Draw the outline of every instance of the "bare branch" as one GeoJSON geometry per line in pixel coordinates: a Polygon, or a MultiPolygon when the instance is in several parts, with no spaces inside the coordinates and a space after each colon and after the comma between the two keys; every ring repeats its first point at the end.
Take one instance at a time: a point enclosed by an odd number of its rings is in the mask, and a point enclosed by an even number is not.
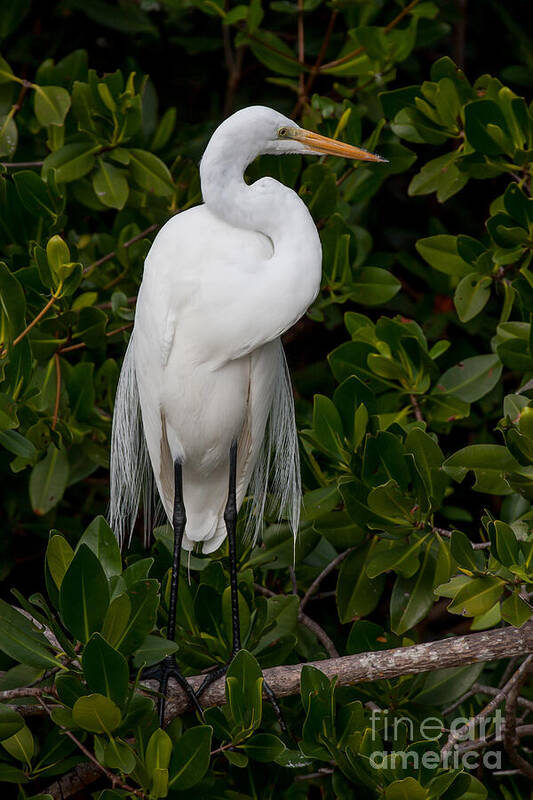
{"type": "Polygon", "coordinates": [[[533,655],[529,655],[517,671],[509,683],[513,682],[508,694],[506,701],[506,705],[504,739],[504,746],[508,756],[513,765],[525,776],[533,780],[533,765],[527,761],[518,753],[517,748],[519,741],[519,736],[516,727],[516,712],[518,696],[523,685],[533,670],[533,655]]]}
{"type": "MultiPolygon", "coordinates": [[[[522,678],[524,674],[527,676],[533,657],[530,655],[523,663],[502,688],[498,690],[493,698],[479,713],[474,716],[464,725],[458,729],[451,732],[447,741],[442,750],[443,756],[452,749],[459,740],[463,739],[472,731],[478,723],[490,714],[504,701],[508,702],[508,699],[512,694],[518,684],[519,689],[523,683],[522,678]]],[[[516,706],[516,694],[514,704],[516,706]]]]}
{"type": "Polygon", "coordinates": [[[77,765],[75,768],[47,787],[43,793],[50,795],[55,800],[62,800],[77,794],[101,777],[101,771],[92,762],[86,762],[77,765]]]}
{"type": "Polygon", "coordinates": [[[329,563],[313,582],[302,599],[300,606],[300,610],[302,612],[309,599],[313,596],[320,586],[322,580],[339,566],[340,564],[354,548],[348,548],[329,563]]]}
{"type": "MultiPolygon", "coordinates": [[[[309,663],[321,670],[330,678],[337,676],[337,685],[343,686],[425,672],[447,667],[457,667],[479,662],[483,662],[533,653],[533,623],[529,622],[519,629],[510,627],[443,639],[439,641],[381,651],[364,653],[309,663]]],[[[277,698],[299,693],[301,671],[305,663],[293,665],[285,665],[264,670],[264,676],[277,698]]],[[[169,694],[166,711],[166,722],[187,711],[188,699],[179,686],[173,681],[169,687],[169,694]]],[[[201,697],[200,703],[205,707],[225,704],[225,685],[223,677],[208,687],[201,697]]],[[[198,688],[205,676],[199,675],[189,678],[193,691],[198,688]]],[[[154,688],[155,682],[147,682],[147,686],[154,688]]]]}

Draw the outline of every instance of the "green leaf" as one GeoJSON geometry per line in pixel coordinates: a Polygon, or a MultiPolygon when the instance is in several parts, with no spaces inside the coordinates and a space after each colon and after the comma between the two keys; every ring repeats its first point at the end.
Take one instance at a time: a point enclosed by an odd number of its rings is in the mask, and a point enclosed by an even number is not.
{"type": "Polygon", "coordinates": [[[45,555],[47,565],[51,576],[57,588],[60,589],[65,574],[71,562],[74,555],[74,551],[63,536],[55,534],[50,538],[45,555]]]}
{"type": "Polygon", "coordinates": [[[73,720],[77,726],[93,733],[102,733],[109,734],[119,726],[121,721],[121,714],[119,708],[108,698],[100,694],[96,693],[81,697],[76,701],[72,710],[73,720]]]}
{"type": "Polygon", "coordinates": [[[504,566],[509,567],[520,562],[520,548],[518,540],[512,527],[499,520],[497,520],[489,526],[489,535],[493,546],[491,551],[504,566]]]}
{"type": "Polygon", "coordinates": [[[166,110],[158,124],[153,137],[151,145],[151,151],[157,151],[163,149],[168,143],[175,127],[177,112],[175,107],[171,107],[166,110]]]}
{"type": "Polygon", "coordinates": [[[25,319],[26,303],[23,289],[19,281],[8,268],[4,262],[0,261],[0,340],[4,343],[10,342],[25,328],[25,319]]]}
{"type": "Polygon", "coordinates": [[[253,655],[245,650],[240,650],[232,660],[226,674],[226,694],[229,711],[235,723],[241,731],[251,731],[260,724],[262,711],[262,696],[263,678],[261,668],[253,655]]]}
{"type": "Polygon", "coordinates": [[[25,724],[23,717],[15,710],[3,705],[0,705],[0,740],[8,739],[22,729],[25,724]]]}
{"type": "Polygon", "coordinates": [[[491,277],[482,275],[476,272],[473,272],[462,278],[456,288],[454,296],[454,301],[459,319],[463,322],[468,322],[479,314],[483,309],[489,300],[492,283],[491,277]]]}
{"type": "Polygon", "coordinates": [[[533,610],[527,602],[519,595],[518,591],[514,590],[512,594],[503,601],[501,605],[501,615],[504,620],[514,626],[519,627],[529,620],[533,614],[533,610]]]}
{"type": "Polygon", "coordinates": [[[478,616],[488,611],[500,598],[505,582],[501,579],[494,576],[485,576],[469,580],[457,593],[454,598],[452,603],[448,606],[448,611],[452,613],[460,614],[464,616],[478,616]]]}
{"type": "Polygon", "coordinates": [[[16,151],[18,143],[18,131],[16,123],[14,119],[3,114],[0,117],[0,156],[11,158],[16,151]]]}
{"type": "Polygon", "coordinates": [[[484,664],[475,664],[470,666],[439,669],[428,673],[424,680],[422,688],[414,695],[413,700],[424,705],[437,706],[451,703],[469,690],[479,677],[484,668],[484,664]]]}
{"type": "Polygon", "coordinates": [[[433,582],[435,571],[435,563],[431,553],[431,543],[426,548],[423,561],[415,577],[405,578],[398,576],[394,585],[390,601],[391,629],[399,635],[404,634],[424,618],[434,602],[433,587],[433,582]]]}
{"type": "Polygon", "coordinates": [[[129,193],[129,187],[125,176],[125,172],[102,159],[98,159],[98,167],[92,178],[93,189],[97,197],[105,206],[121,210],[126,203],[129,193]]]}
{"type": "Polygon", "coordinates": [[[477,491],[498,494],[506,494],[510,490],[505,477],[507,473],[519,470],[520,466],[505,446],[499,445],[480,444],[469,446],[460,450],[448,458],[443,464],[443,468],[454,480],[461,482],[470,470],[474,471],[476,478],[476,482],[473,488],[477,491]]]}
{"type": "Polygon", "coordinates": [[[34,85],[34,108],[36,116],[40,124],[44,126],[50,125],[59,126],[63,125],[67,114],[71,104],[70,96],[67,90],[61,87],[55,86],[40,86],[34,85]]]}
{"type": "Polygon", "coordinates": [[[135,668],[139,668],[144,665],[149,666],[160,662],[167,656],[175,653],[178,649],[178,643],[153,635],[148,635],[142,643],[136,650],[133,663],[135,668]]]}
{"type": "Polygon", "coordinates": [[[0,55],[0,84],[6,83],[10,83],[13,79],[13,70],[5,59],[0,55]]]}
{"type": "Polygon", "coordinates": [[[150,775],[156,770],[166,770],[169,764],[172,751],[172,740],[166,732],[159,728],[154,731],[149,740],[146,748],[145,757],[145,763],[147,771],[150,775]]]}
{"type": "Polygon", "coordinates": [[[367,575],[365,567],[370,558],[378,540],[375,538],[362,548],[358,548],[349,554],[342,562],[338,577],[336,594],[337,606],[340,620],[343,624],[350,621],[355,617],[362,617],[371,613],[377,605],[381,596],[385,583],[385,576],[381,575],[372,580],[367,575]]]}
{"type": "Polygon", "coordinates": [[[31,768],[31,763],[35,749],[35,743],[31,732],[25,724],[23,727],[9,738],[5,739],[1,742],[1,746],[14,758],[26,764],[31,768]]]}
{"type": "Polygon", "coordinates": [[[445,234],[439,234],[416,241],[416,249],[425,261],[439,271],[449,275],[462,276],[466,275],[471,271],[471,267],[459,254],[457,248],[457,237],[445,234]]]}
{"type": "Polygon", "coordinates": [[[385,800],[426,800],[427,796],[427,792],[418,781],[411,777],[394,781],[387,786],[384,793],[385,800]]]}
{"type": "Polygon", "coordinates": [[[169,770],[169,787],[176,791],[183,791],[190,788],[199,782],[205,775],[209,766],[213,728],[208,725],[200,725],[188,729],[178,741],[173,750],[169,770]]]}
{"type": "Polygon", "coordinates": [[[0,598],[0,650],[21,663],[48,669],[60,666],[60,662],[50,653],[47,641],[43,634],[37,632],[30,621],[0,598]]]}
{"type": "Polygon", "coordinates": [[[256,30],[253,38],[248,39],[244,33],[240,38],[239,44],[248,44],[256,58],[269,69],[276,73],[287,76],[299,76],[301,68],[296,57],[291,49],[285,42],[272,32],[264,30],[256,30]]]}
{"type": "Polygon", "coordinates": [[[451,554],[461,567],[473,573],[484,569],[485,563],[485,558],[481,552],[474,550],[470,541],[465,534],[457,530],[453,530],[450,542],[450,548],[451,554]]]}
{"type": "Polygon", "coordinates": [[[424,165],[419,173],[413,177],[408,188],[409,196],[425,195],[436,191],[438,201],[443,203],[463,188],[468,181],[468,175],[460,171],[457,165],[458,151],[454,150],[430,161],[424,165]]]}
{"type": "MultiPolygon", "coordinates": [[[[141,580],[129,587],[125,595],[129,601],[131,610],[126,626],[116,636],[112,643],[115,648],[125,655],[132,653],[145,641],[146,637],[154,628],[159,601],[159,584],[155,579],[141,580]]],[[[121,600],[120,618],[122,619],[123,607],[121,600]]]]}
{"type": "Polygon", "coordinates": [[[80,539],[76,551],[82,545],[88,546],[98,559],[105,573],[108,578],[121,574],[122,568],[122,561],[120,551],[116,537],[103,517],[99,515],[90,523],[80,539]]]}
{"type": "Polygon", "coordinates": [[[315,440],[319,447],[332,456],[338,458],[339,454],[342,450],[344,434],[342,422],[336,407],[330,399],[322,395],[315,395],[313,406],[313,435],[315,440]]]}
{"type": "Polygon", "coordinates": [[[386,541],[378,542],[373,554],[368,561],[366,567],[367,575],[372,579],[385,572],[392,570],[405,577],[411,577],[418,570],[419,562],[417,555],[420,548],[424,540],[416,540],[410,544],[406,542],[398,543],[393,543],[386,541]]]}
{"type": "Polygon", "coordinates": [[[82,667],[88,685],[91,691],[102,694],[114,701],[119,707],[125,701],[128,691],[129,672],[127,662],[123,655],[108,644],[99,633],[94,633],[84,649],[82,659],[82,667]]]}
{"type": "Polygon", "coordinates": [[[34,171],[28,170],[19,170],[12,176],[20,199],[25,208],[31,213],[38,217],[42,216],[43,213],[49,215],[52,219],[56,219],[56,214],[52,200],[47,185],[34,171]]]}
{"type": "Polygon", "coordinates": [[[114,647],[121,638],[125,632],[129,622],[132,609],[130,599],[127,593],[124,592],[114,597],[110,604],[105,616],[101,631],[103,637],[114,647]]]}
{"type": "Polygon", "coordinates": [[[256,761],[266,763],[274,761],[284,752],[286,748],[283,742],[276,735],[265,733],[259,733],[246,740],[240,747],[247,755],[256,761]]]}
{"type": "Polygon", "coordinates": [[[468,103],[464,108],[465,124],[465,133],[468,141],[476,151],[491,156],[500,155],[503,151],[501,138],[497,134],[498,130],[505,141],[508,132],[504,115],[497,104],[489,98],[468,103]]]}
{"type": "Polygon", "coordinates": [[[434,391],[446,392],[466,402],[473,402],[479,400],[495,387],[501,377],[502,365],[497,355],[489,355],[475,356],[468,358],[446,371],[441,377],[434,391]]]}
{"type": "MultiPolygon", "coordinates": [[[[124,773],[129,774],[134,771],[137,763],[135,754],[130,747],[126,744],[113,738],[111,738],[105,749],[105,765],[113,769],[117,769],[124,773]]],[[[105,796],[100,795],[99,800],[106,800],[105,796]]]]}
{"type": "Polygon", "coordinates": [[[87,643],[92,633],[101,629],[109,601],[109,591],[105,573],[97,558],[86,544],[80,546],[70,564],[61,584],[59,604],[62,620],[71,633],[80,641],[87,643]]]}
{"type": "Polygon", "coordinates": [[[66,145],[47,156],[44,162],[42,173],[44,179],[48,181],[48,177],[51,170],[55,170],[55,180],[59,183],[68,183],[79,179],[91,171],[95,163],[95,158],[94,154],[98,147],[91,141],[83,141],[66,145]]]}
{"type": "Polygon", "coordinates": [[[0,431],[0,445],[10,452],[27,461],[32,462],[37,458],[38,452],[32,442],[15,430],[0,431]]]}
{"type": "Polygon", "coordinates": [[[4,763],[0,763],[0,782],[11,783],[24,784],[28,782],[28,780],[25,774],[22,770],[15,767],[10,764],[4,763]]]}
{"type": "Polygon", "coordinates": [[[372,306],[385,304],[395,296],[401,288],[401,284],[399,280],[387,270],[377,267],[366,266],[359,269],[353,279],[351,293],[354,300],[363,305],[372,306]]]}
{"type": "Polygon", "coordinates": [[[54,273],[59,273],[62,267],[71,262],[69,247],[59,235],[55,235],[49,239],[46,248],[46,252],[49,266],[54,273]]]}
{"type": "Polygon", "coordinates": [[[166,166],[157,156],[144,150],[136,149],[129,150],[130,158],[130,166],[132,175],[137,184],[143,189],[158,196],[166,196],[171,195],[174,191],[174,185],[171,174],[166,166]]]}

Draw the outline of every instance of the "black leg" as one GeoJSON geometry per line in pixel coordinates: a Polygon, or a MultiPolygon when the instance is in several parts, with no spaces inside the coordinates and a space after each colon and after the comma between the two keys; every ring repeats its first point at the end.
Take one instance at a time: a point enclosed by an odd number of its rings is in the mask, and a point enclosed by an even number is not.
{"type": "MultiPolygon", "coordinates": [[[[177,460],[174,465],[175,491],[173,514],[174,543],[170,590],[169,610],[167,632],[167,639],[175,641],[176,614],[180,563],[183,537],[186,523],[186,514],[183,500],[182,467],[177,460]]],[[[160,682],[159,690],[161,694],[158,705],[159,723],[163,724],[167,688],[170,677],[174,677],[188,696],[194,706],[198,711],[202,712],[197,696],[188,682],[179,671],[174,654],[166,658],[159,664],[143,672],[143,678],[157,677],[160,682]]]]}
{"type": "Polygon", "coordinates": [[[232,658],[236,655],[241,648],[240,626],[238,598],[238,584],[236,538],[237,513],[236,488],[237,445],[235,441],[230,448],[230,467],[228,499],[224,514],[224,518],[228,535],[230,575],[231,604],[232,612],[232,658]]]}
{"type": "MultiPolygon", "coordinates": [[[[229,485],[228,498],[224,513],[224,519],[227,529],[229,553],[230,581],[232,620],[232,658],[238,653],[241,648],[240,626],[238,596],[238,582],[236,536],[237,517],[236,484],[237,452],[237,442],[233,442],[230,450],[229,471],[229,485]]],[[[208,673],[197,691],[196,695],[198,698],[206,688],[217,679],[225,674],[228,665],[224,665],[208,673]]],[[[275,711],[283,731],[287,730],[281,711],[274,693],[265,681],[264,690],[275,711]]]]}

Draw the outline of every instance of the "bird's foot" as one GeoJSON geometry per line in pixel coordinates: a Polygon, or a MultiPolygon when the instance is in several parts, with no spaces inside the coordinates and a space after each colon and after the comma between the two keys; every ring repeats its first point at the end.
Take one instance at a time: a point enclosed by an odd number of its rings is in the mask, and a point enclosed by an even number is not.
{"type": "Polygon", "coordinates": [[[169,655],[163,661],[144,670],[142,674],[142,679],[153,679],[159,681],[159,691],[160,695],[158,703],[158,714],[161,727],[163,726],[165,706],[166,704],[166,695],[169,679],[173,677],[186,694],[190,702],[190,706],[194,708],[203,716],[203,710],[198,699],[198,694],[194,692],[193,688],[182,674],[179,669],[174,655],[169,655]]]}
{"type": "MultiPolygon", "coordinates": [[[[216,668],[206,674],[199,688],[196,690],[195,695],[198,700],[203,692],[215,681],[226,674],[228,668],[231,662],[216,668]]],[[[267,682],[264,679],[263,688],[266,695],[273,708],[283,733],[288,733],[288,729],[275,694],[267,682]]]]}

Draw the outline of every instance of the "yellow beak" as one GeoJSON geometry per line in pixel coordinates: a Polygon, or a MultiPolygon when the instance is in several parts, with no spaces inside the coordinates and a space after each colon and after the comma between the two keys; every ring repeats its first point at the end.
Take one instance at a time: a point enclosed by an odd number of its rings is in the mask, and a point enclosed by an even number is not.
{"type": "Polygon", "coordinates": [[[290,137],[301,142],[309,147],[314,153],[324,155],[331,155],[344,158],[381,163],[387,163],[387,160],[362,148],[338,141],[304,129],[291,129],[290,133],[290,137]]]}

